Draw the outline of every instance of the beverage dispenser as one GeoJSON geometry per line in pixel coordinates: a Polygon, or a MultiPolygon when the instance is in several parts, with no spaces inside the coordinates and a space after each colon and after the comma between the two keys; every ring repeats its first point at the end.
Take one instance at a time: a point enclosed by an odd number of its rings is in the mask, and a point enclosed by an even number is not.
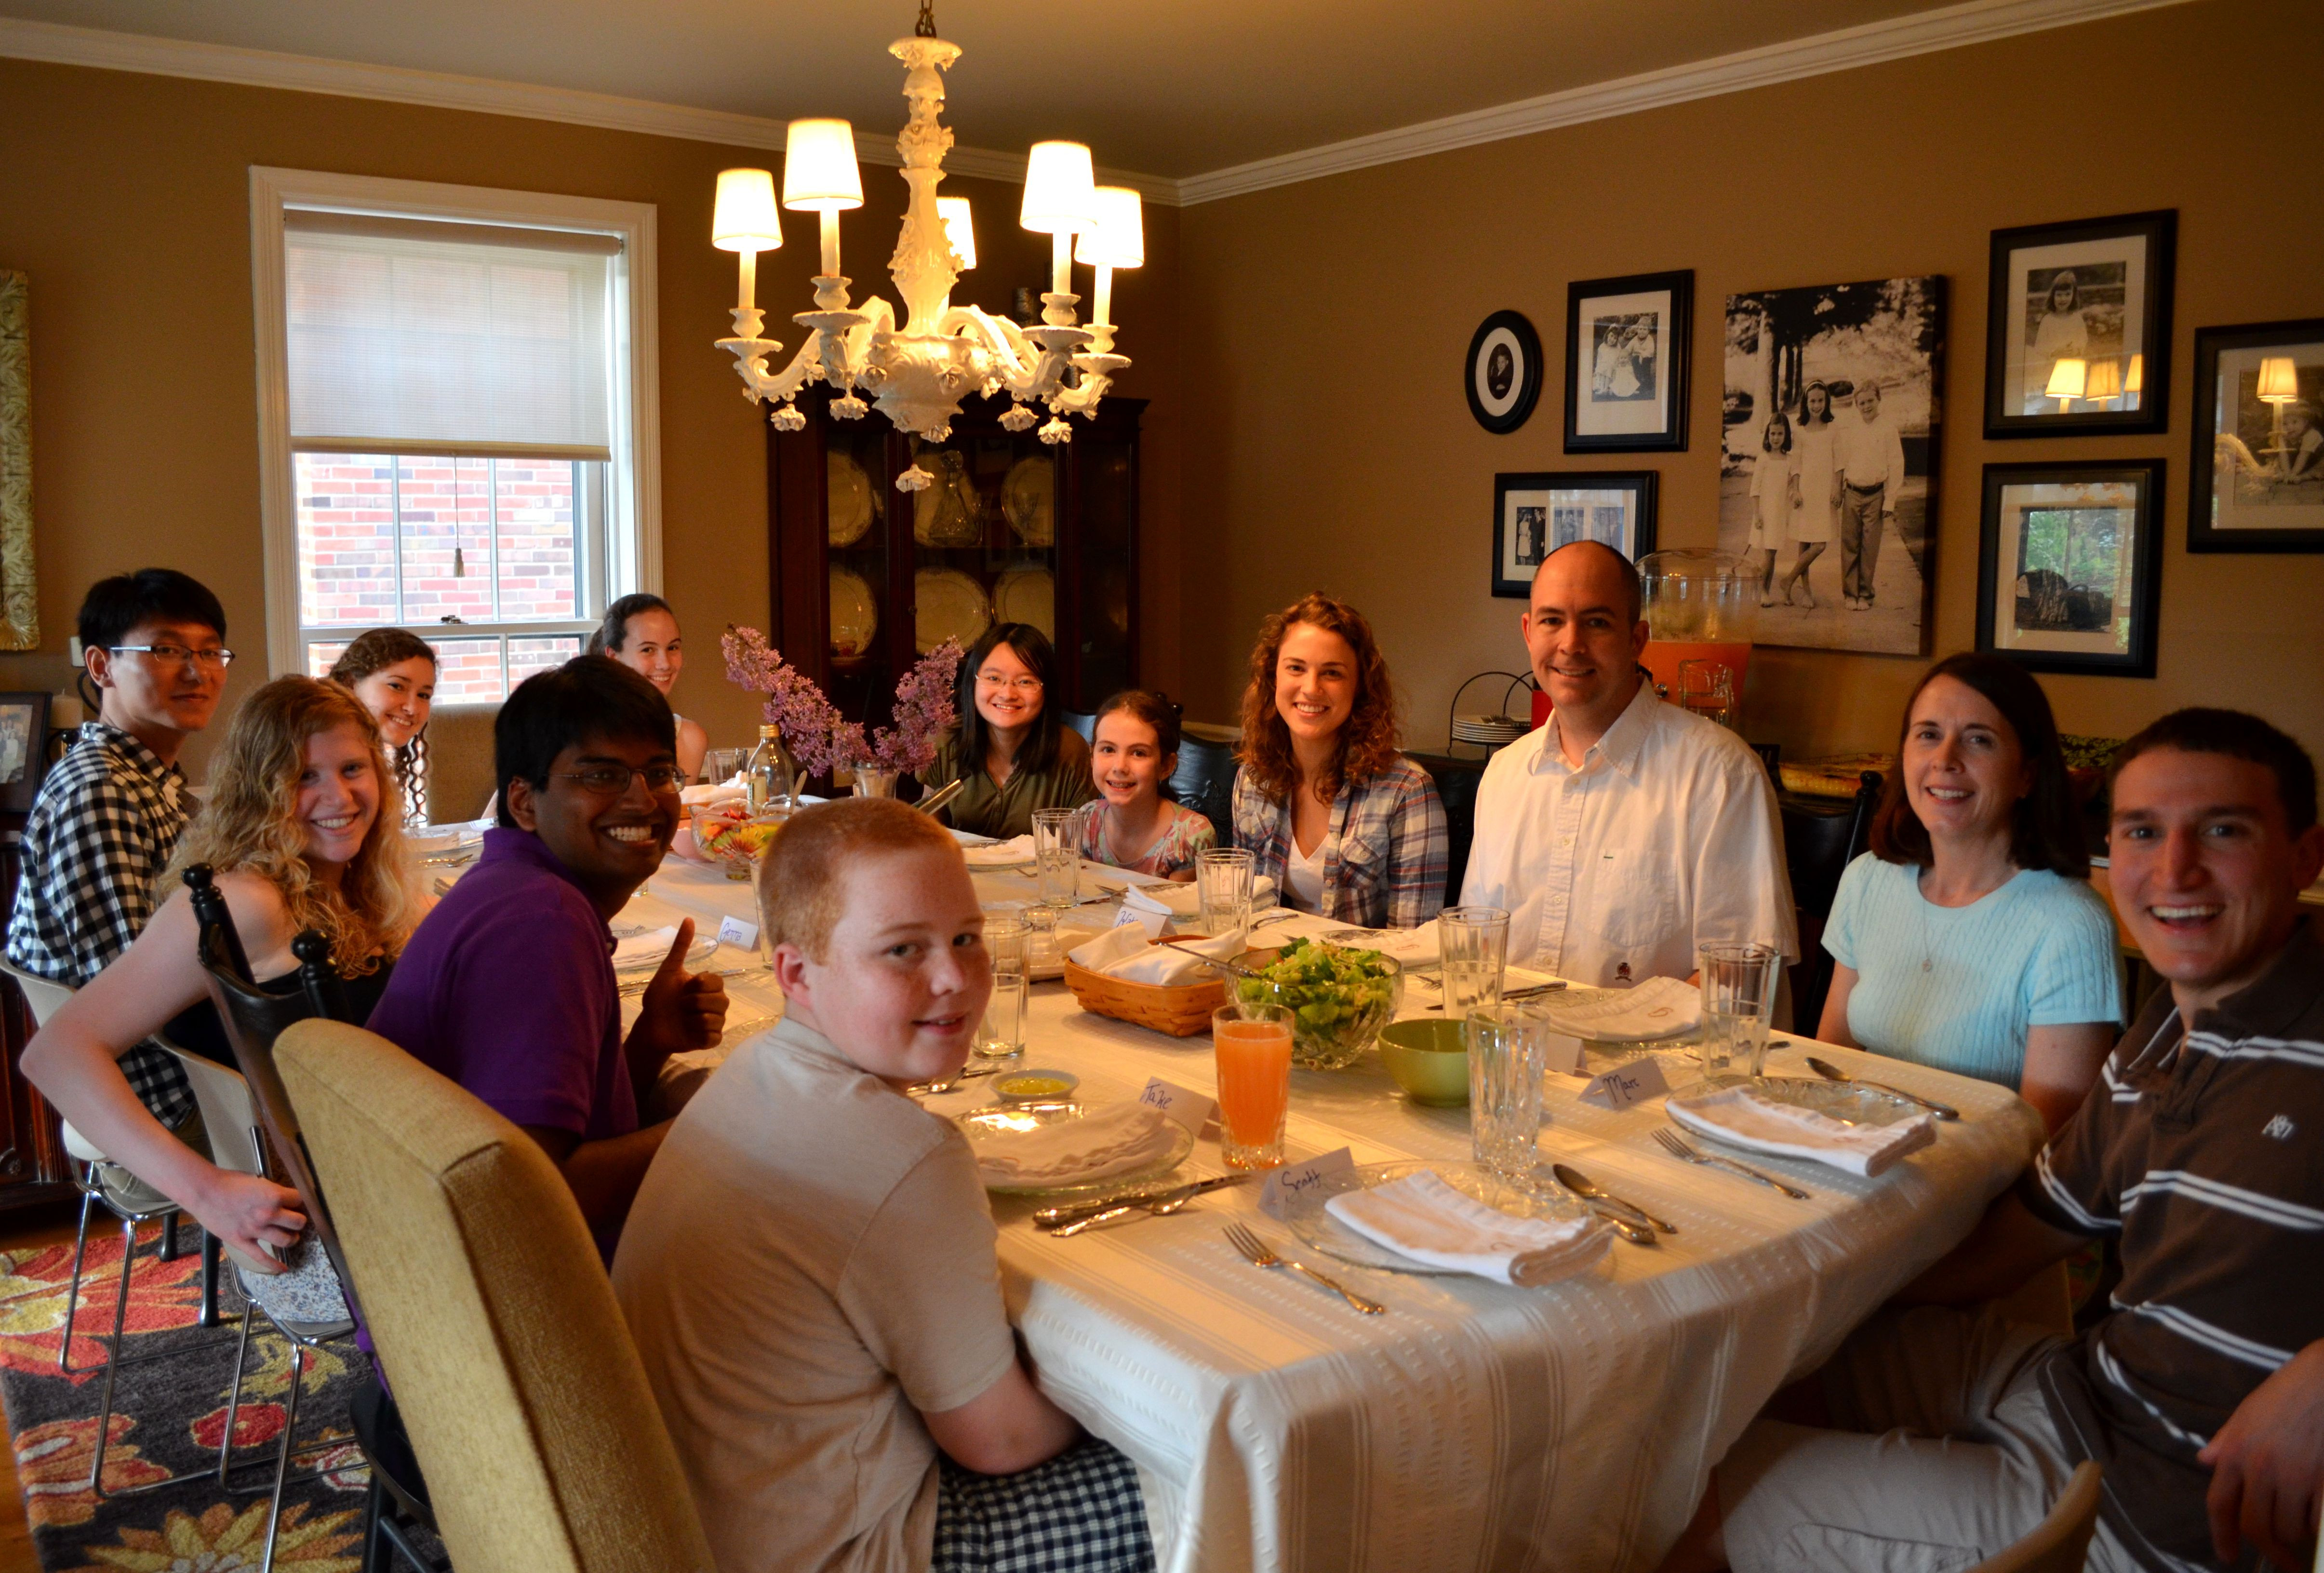
{"type": "Polygon", "coordinates": [[[1642,658],[1662,697],[1738,730],[1744,686],[1755,631],[1760,588],[1739,557],[1709,548],[1686,548],[1655,551],[1638,562],[1651,639],[1642,658]]]}

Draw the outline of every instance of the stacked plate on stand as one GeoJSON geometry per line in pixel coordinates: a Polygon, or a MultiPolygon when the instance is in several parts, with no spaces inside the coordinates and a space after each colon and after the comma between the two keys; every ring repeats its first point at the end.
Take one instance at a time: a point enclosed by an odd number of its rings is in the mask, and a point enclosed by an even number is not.
{"type": "Polygon", "coordinates": [[[1497,749],[1517,741],[1531,730],[1531,721],[1504,715],[1469,714],[1453,716],[1451,726],[1451,740],[1455,743],[1464,743],[1497,749]]]}

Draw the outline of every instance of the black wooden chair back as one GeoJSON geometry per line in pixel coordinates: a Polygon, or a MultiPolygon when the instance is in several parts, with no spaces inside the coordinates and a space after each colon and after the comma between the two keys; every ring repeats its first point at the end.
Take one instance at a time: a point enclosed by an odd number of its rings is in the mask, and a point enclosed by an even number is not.
{"type": "Polygon", "coordinates": [[[1868,848],[1869,827],[1884,781],[1879,773],[1865,772],[1859,776],[1859,790],[1848,803],[1810,806],[1796,800],[1783,804],[1782,816],[1787,868],[1799,919],[1802,959],[1794,972],[1794,1022],[1796,1032],[1812,1035],[1817,1029],[1832,975],[1832,959],[1820,944],[1845,867],[1868,848]]]}
{"type": "Polygon", "coordinates": [[[1084,713],[1065,710],[1059,712],[1059,718],[1065,725],[1081,735],[1084,741],[1093,744],[1095,715],[1089,713],[1084,713]]]}
{"type": "Polygon", "coordinates": [[[1169,781],[1174,795],[1180,804],[1210,819],[1220,847],[1233,845],[1231,803],[1240,769],[1233,745],[1191,737],[1181,737],[1177,766],[1169,781]]]}

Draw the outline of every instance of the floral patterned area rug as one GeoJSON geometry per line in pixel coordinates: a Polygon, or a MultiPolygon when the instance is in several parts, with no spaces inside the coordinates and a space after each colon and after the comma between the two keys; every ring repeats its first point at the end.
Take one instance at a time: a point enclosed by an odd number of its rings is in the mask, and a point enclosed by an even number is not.
{"type": "MultiPolygon", "coordinates": [[[[131,1278],[124,1343],[130,1355],[168,1350],[164,1357],[123,1366],[117,1377],[103,1476],[108,1491],[183,1476],[179,1484],[132,1496],[101,1498],[89,1487],[108,1337],[119,1284],[122,1248],[119,1227],[93,1221],[72,1339],[73,1376],[59,1371],[74,1250],[70,1243],[0,1254],[0,1387],[19,1480],[43,1573],[226,1573],[261,1565],[274,1454],[284,1421],[294,1346],[259,1322],[253,1331],[238,1414],[232,1488],[219,1485],[216,1468],[232,1383],[237,1325],[199,1328],[199,1257],[188,1226],[176,1261],[160,1261],[158,1226],[141,1232],[131,1278]]],[[[286,1488],[274,1560],[283,1573],[359,1573],[367,1471],[348,1426],[349,1399],[374,1379],[367,1357],[348,1340],[299,1356],[305,1371],[297,1431],[302,1449],[322,1444],[320,1477],[286,1488]]],[[[228,1264],[220,1309],[230,1318],[242,1309],[228,1264]]]]}

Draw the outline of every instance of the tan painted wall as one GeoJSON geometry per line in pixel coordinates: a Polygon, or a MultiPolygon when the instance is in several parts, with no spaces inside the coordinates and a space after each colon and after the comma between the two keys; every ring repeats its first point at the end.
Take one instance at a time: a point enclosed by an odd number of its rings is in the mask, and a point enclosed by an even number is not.
{"type": "MultiPolygon", "coordinates": [[[[2065,730],[2122,736],[2173,706],[2212,701],[2260,710],[2324,755],[2324,556],[2189,556],[2185,540],[2192,336],[2196,327],[2324,315],[2324,165],[2295,125],[2324,80],[2324,34],[2264,0],[2209,0],[1638,114],[1196,207],[1181,216],[1188,401],[1186,663],[1195,717],[1229,715],[1258,617],[1314,586],[1347,596],[1372,615],[1406,697],[1408,739],[1439,744],[1455,684],[1486,668],[1523,669],[1516,602],[1489,597],[1493,475],[1499,470],[1655,467],[1661,472],[1661,543],[1709,546],[1716,535],[1723,298],[1731,291],[1933,273],[1950,277],[1932,651],[1945,654],[1974,643],[1980,467],[1989,462],[2162,456],[2168,463],[2157,679],[2044,678],[2065,730]],[[2180,210],[2172,421],[2162,437],[1987,443],[1981,439],[1987,251],[1993,228],[2161,208],[2180,210]],[[1697,273],[1689,452],[1569,458],[1562,452],[1563,321],[1568,281],[1691,266],[1697,273]],[[1526,427],[1505,438],[1478,429],[1460,391],[1464,349],[1479,320],[1500,307],[1521,310],[1538,328],[1554,380],[1526,427]]],[[[1747,730],[1791,752],[1890,746],[1922,660],[1772,650],[1755,658],[1747,730]]]]}
{"type": "MultiPolygon", "coordinates": [[[[65,643],[81,593],[95,578],[152,563],[191,571],[220,594],[239,651],[228,702],[265,678],[246,169],[260,164],[650,202],[657,205],[665,591],[690,635],[692,662],[672,697],[722,740],[742,741],[756,712],[720,672],[715,635],[728,621],[765,626],[768,609],[763,414],[743,403],[729,357],[711,342],[731,329],[734,259],[707,244],[715,171],[734,163],[779,166],[765,151],[323,96],[0,60],[0,264],[31,275],[34,490],[43,646],[38,653],[0,656],[0,689],[68,689],[65,643]]],[[[1146,454],[1146,655],[1156,680],[1176,681],[1176,424],[1170,407],[1175,213],[1148,207],[1148,266],[1119,278],[1116,311],[1134,365],[1119,391],[1156,399],[1146,454]]],[[[948,180],[945,190],[975,200],[982,264],[955,297],[1001,310],[1016,284],[1047,280],[1047,239],[1016,228],[1017,188],[988,181],[948,180]]],[[[894,171],[865,165],[866,208],[844,219],[845,254],[860,296],[877,287],[894,297],[884,272],[905,190],[894,171]]],[[[812,217],[788,215],[787,247],[762,259],[759,297],[790,345],[799,337],[786,314],[807,308],[816,253],[812,217]]]]}

